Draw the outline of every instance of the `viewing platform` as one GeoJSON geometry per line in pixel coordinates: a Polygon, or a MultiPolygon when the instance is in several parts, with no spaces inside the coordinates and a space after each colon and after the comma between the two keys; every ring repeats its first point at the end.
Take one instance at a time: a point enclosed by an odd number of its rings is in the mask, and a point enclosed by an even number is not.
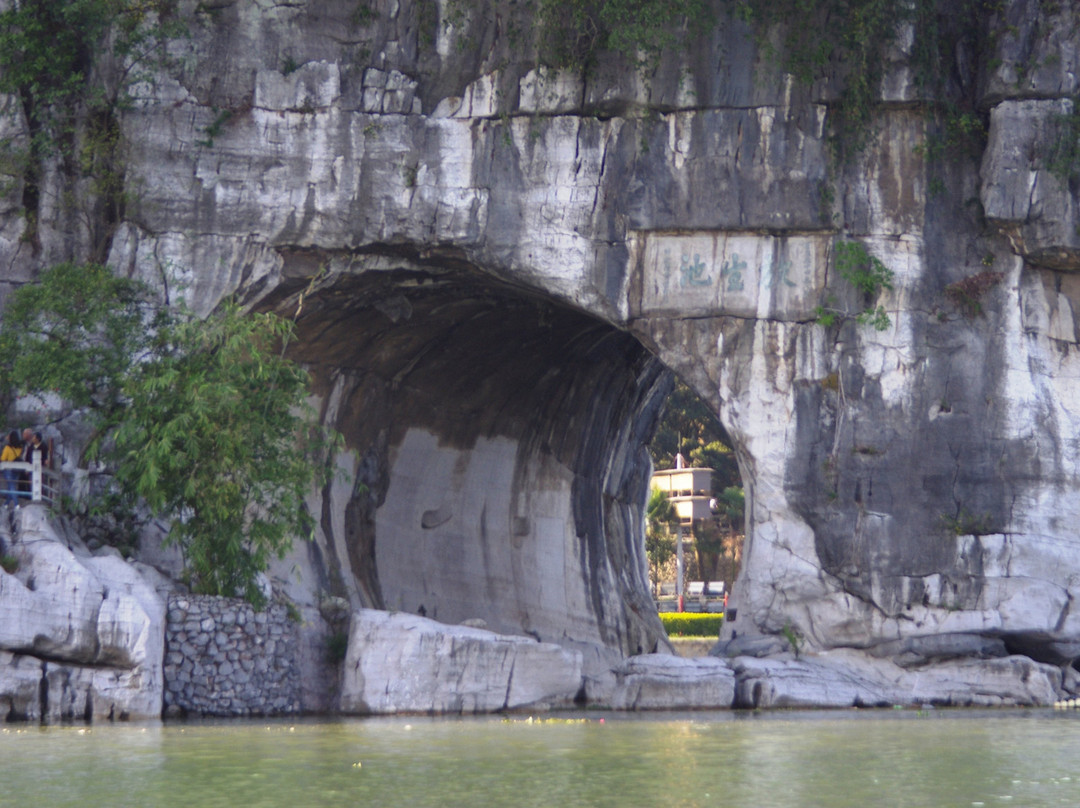
{"type": "Polygon", "coordinates": [[[29,484],[27,488],[25,480],[16,480],[17,491],[13,492],[7,491],[6,482],[0,479],[0,497],[5,499],[13,493],[21,502],[43,503],[50,506],[58,504],[61,492],[61,474],[43,465],[38,454],[32,462],[16,461],[12,462],[0,462],[0,473],[9,470],[14,470],[29,475],[29,484]]]}

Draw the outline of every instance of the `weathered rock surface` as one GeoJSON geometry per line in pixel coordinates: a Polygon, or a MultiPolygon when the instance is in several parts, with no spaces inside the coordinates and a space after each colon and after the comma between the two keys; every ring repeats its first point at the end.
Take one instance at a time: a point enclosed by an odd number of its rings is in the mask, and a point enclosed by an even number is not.
{"type": "Polygon", "coordinates": [[[448,626],[414,615],[360,609],[353,617],[342,687],[340,709],[346,713],[367,714],[400,713],[478,713],[520,709],[541,709],[570,706],[581,687],[582,665],[581,655],[550,643],[539,643],[529,638],[504,636],[476,628],[448,626]]]}
{"type": "Polygon", "coordinates": [[[734,672],[728,663],[715,657],[684,658],[663,654],[651,654],[630,657],[614,671],[616,682],[609,706],[619,710],[688,709],[725,709],[733,706],[736,688],[734,672]]]}
{"type": "MultiPolygon", "coordinates": [[[[849,163],[833,162],[828,144],[838,96],[834,80],[804,87],[783,72],[745,24],[720,14],[713,34],[643,76],[614,58],[585,76],[537,71],[530,24],[517,43],[488,4],[449,25],[450,3],[377,2],[377,16],[358,23],[353,2],[264,5],[238,0],[191,12],[191,37],[171,44],[175,67],[134,88],[134,104],[119,113],[125,137],[127,205],[105,244],[112,265],[206,312],[228,294],[297,319],[294,355],[312,367],[323,418],[347,437],[334,482],[311,497],[319,535],[277,569],[281,586],[311,616],[327,592],[357,608],[392,608],[454,622],[480,617],[495,631],[623,655],[664,650],[665,640],[647,589],[641,522],[649,471],[645,450],[674,370],[715,407],[735,446],[747,493],[747,542],[723,637],[783,654],[785,635],[798,636],[806,659],[838,649],[854,680],[781,660],[785,681],[828,682],[837,697],[963,701],[985,671],[985,699],[1025,704],[1074,687],[1080,632],[1073,607],[1080,575],[1080,443],[1080,340],[1076,182],[1047,171],[1064,114],[1074,109],[1080,34],[1071,5],[1009,0],[977,21],[975,49],[958,48],[940,92],[987,128],[986,143],[958,151],[916,77],[909,36],[889,56],[868,148],[849,163]],[[892,288],[866,298],[840,277],[835,258],[839,240],[858,240],[893,273],[892,288]],[[854,314],[880,304],[891,322],[882,332],[857,324],[854,314]],[[840,312],[829,328],[817,322],[818,305],[840,312]]],[[[83,193],[54,168],[43,173],[35,238],[27,238],[19,177],[0,208],[0,264],[6,286],[24,281],[49,262],[88,252],[91,233],[65,201],[83,193]]],[[[611,683],[601,652],[583,662],[598,692],[611,683]]],[[[0,135],[27,136],[17,113],[0,135]]],[[[67,642],[46,630],[44,645],[67,642]]]]}
{"type": "Polygon", "coordinates": [[[0,627],[0,703],[6,718],[44,721],[143,718],[161,716],[164,602],[135,568],[116,555],[95,556],[76,544],[70,548],[56,532],[42,506],[25,506],[19,511],[17,535],[5,535],[8,552],[18,560],[18,569],[12,574],[0,570],[0,602],[4,611],[0,627]]]}
{"type": "Polygon", "coordinates": [[[975,706],[1030,706],[1051,704],[1062,683],[1062,671],[1055,666],[1034,662],[1029,657],[1011,656],[987,660],[965,659],[945,661],[919,669],[903,669],[887,660],[875,660],[849,650],[835,650],[800,659],[737,657],[731,663],[737,680],[733,706],[740,708],[800,707],[975,706]]]}

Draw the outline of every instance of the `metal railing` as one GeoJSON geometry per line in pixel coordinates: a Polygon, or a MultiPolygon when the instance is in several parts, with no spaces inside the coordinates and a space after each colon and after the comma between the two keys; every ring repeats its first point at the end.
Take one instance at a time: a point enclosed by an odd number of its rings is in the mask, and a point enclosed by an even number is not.
{"type": "Polygon", "coordinates": [[[9,496],[14,496],[21,501],[40,502],[51,506],[59,501],[61,490],[61,474],[43,466],[40,455],[36,453],[32,462],[0,462],[0,476],[6,471],[15,471],[29,474],[29,487],[24,486],[24,479],[16,479],[9,482],[5,479],[0,479],[0,501],[6,502],[9,496]],[[8,486],[14,486],[16,490],[12,492],[8,486]]]}

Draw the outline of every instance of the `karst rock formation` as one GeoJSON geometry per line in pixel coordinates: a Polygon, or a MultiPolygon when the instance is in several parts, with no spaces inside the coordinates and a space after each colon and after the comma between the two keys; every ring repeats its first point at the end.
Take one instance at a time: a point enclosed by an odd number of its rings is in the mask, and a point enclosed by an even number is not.
{"type": "MultiPolygon", "coordinates": [[[[174,8],[187,30],[167,44],[168,60],[128,74],[130,102],[117,106],[124,205],[109,207],[100,190],[57,160],[38,170],[32,195],[17,171],[0,199],[0,287],[9,290],[55,262],[90,255],[203,313],[227,297],[297,320],[292,355],[311,369],[320,416],[346,436],[333,481],[310,499],[320,529],[274,572],[306,611],[330,595],[358,609],[414,613],[448,624],[481,619],[488,629],[574,650],[594,688],[623,657],[668,650],[647,582],[642,516],[651,468],[646,448],[676,373],[715,409],[735,448],[747,495],[746,547],[717,652],[736,672],[736,704],[1045,703],[1080,687],[1072,663],[1080,657],[1080,438],[1078,178],[1052,165],[1080,90],[1080,23],[1071,4],[1016,0],[939,21],[947,52],[928,81],[916,63],[920,29],[898,15],[899,34],[883,47],[867,116],[846,136],[837,123],[854,67],[834,63],[807,81],[786,70],[784,36],[800,19],[744,21],[731,3],[717,2],[707,27],[639,67],[621,53],[602,52],[582,70],[540,64],[541,24],[525,3],[447,0],[182,1],[174,8]],[[851,254],[891,273],[890,283],[858,289],[841,270],[851,254]]],[[[2,136],[29,136],[16,96],[7,97],[2,136]]],[[[103,50],[94,62],[105,83],[119,83],[123,60],[103,50]]]]}

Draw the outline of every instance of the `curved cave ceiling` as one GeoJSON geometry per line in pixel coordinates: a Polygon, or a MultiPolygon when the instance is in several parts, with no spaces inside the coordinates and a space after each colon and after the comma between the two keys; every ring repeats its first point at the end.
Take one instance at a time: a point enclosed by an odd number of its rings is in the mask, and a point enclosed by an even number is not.
{"type": "Polygon", "coordinates": [[[650,468],[647,447],[671,383],[671,373],[633,336],[552,298],[505,282],[461,261],[422,261],[413,254],[341,257],[287,255],[283,282],[261,303],[291,317],[299,310],[292,356],[309,367],[324,405],[324,418],[340,430],[355,458],[355,484],[345,502],[324,498],[323,528],[339,585],[361,605],[417,612],[448,622],[479,618],[495,629],[564,642],[594,642],[630,653],[652,650],[664,636],[648,591],[641,526],[650,468]],[[309,289],[314,264],[330,269],[309,289]]]}

